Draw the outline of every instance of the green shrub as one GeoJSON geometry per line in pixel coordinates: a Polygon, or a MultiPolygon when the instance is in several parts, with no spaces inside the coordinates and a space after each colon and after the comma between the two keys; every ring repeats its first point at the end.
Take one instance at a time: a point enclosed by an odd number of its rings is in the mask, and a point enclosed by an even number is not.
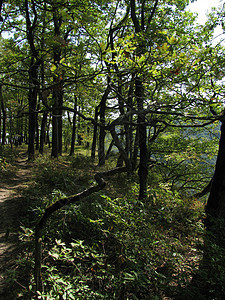
{"type": "MultiPolygon", "coordinates": [[[[112,180],[118,190],[109,186],[104,197],[100,192],[92,195],[88,198],[60,210],[53,214],[48,221],[43,239],[43,264],[42,268],[44,287],[44,292],[39,295],[39,299],[161,299],[165,297],[176,297],[180,292],[180,288],[186,286],[192,277],[191,273],[196,270],[201,254],[198,250],[199,238],[203,236],[203,227],[202,223],[203,213],[201,203],[191,200],[182,199],[179,194],[170,190],[166,185],[155,186],[148,190],[148,198],[144,201],[139,201],[137,186],[123,176],[116,176],[112,180]],[[126,188],[129,186],[129,192],[120,197],[109,197],[108,195],[122,194],[126,182],[126,188]]],[[[73,157],[74,169],[65,168],[65,163],[42,160],[41,165],[38,170],[36,183],[30,193],[37,198],[35,212],[36,218],[42,215],[46,206],[58,200],[65,195],[90,185],[89,180],[90,176],[84,170],[76,168],[79,158],[73,157]]],[[[27,294],[31,295],[34,291],[33,280],[31,275],[27,294]]],[[[23,235],[27,235],[30,231],[26,231],[23,235]]]]}

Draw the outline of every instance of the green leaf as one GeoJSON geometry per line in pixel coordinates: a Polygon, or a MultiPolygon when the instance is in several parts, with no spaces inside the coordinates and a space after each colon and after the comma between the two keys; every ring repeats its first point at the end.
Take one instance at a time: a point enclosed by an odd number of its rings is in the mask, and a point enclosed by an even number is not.
{"type": "Polygon", "coordinates": [[[57,68],[56,65],[53,64],[50,69],[53,73],[57,68]]]}

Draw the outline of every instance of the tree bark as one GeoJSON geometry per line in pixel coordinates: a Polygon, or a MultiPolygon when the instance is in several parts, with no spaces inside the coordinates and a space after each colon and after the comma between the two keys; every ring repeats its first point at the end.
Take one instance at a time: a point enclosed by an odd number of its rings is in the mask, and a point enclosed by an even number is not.
{"type": "Polygon", "coordinates": [[[59,13],[57,8],[53,7],[54,35],[55,33],[56,43],[54,50],[54,64],[56,67],[56,72],[60,72],[53,75],[54,86],[53,91],[53,99],[54,101],[52,115],[52,125],[53,129],[52,138],[52,151],[51,156],[56,158],[62,154],[62,117],[63,95],[63,75],[58,69],[61,57],[61,44],[57,42],[60,37],[60,29],[62,22],[62,18],[59,13]]]}
{"type": "Polygon", "coordinates": [[[6,141],[6,113],[4,105],[4,102],[2,90],[2,85],[0,85],[0,98],[1,108],[3,121],[2,124],[2,136],[1,134],[2,141],[2,145],[5,145],[6,141]]]}
{"type": "Polygon", "coordinates": [[[207,220],[206,223],[209,227],[210,222],[208,222],[211,217],[216,218],[221,218],[225,219],[225,120],[223,120],[221,126],[221,136],[220,138],[218,154],[216,163],[215,170],[211,186],[210,194],[208,200],[206,207],[207,220]]]}
{"type": "Polygon", "coordinates": [[[75,95],[74,111],[73,119],[72,132],[71,145],[70,154],[68,155],[72,156],[74,153],[75,146],[76,130],[76,118],[77,102],[77,98],[75,95]]]}
{"type": "Polygon", "coordinates": [[[99,112],[100,120],[101,125],[99,133],[99,140],[98,157],[98,161],[99,159],[98,165],[101,166],[105,164],[105,136],[106,134],[104,126],[105,126],[105,120],[106,102],[111,89],[109,84],[110,80],[108,77],[108,84],[106,89],[103,95],[99,106],[100,108],[99,112]]]}
{"type": "Polygon", "coordinates": [[[36,8],[34,2],[32,2],[32,10],[34,16],[31,23],[31,17],[30,19],[29,5],[28,0],[25,0],[26,19],[27,35],[27,39],[30,47],[31,55],[31,59],[29,69],[29,82],[30,86],[28,95],[29,107],[29,126],[28,133],[29,131],[28,150],[28,159],[30,160],[34,159],[35,149],[34,144],[35,146],[35,140],[36,118],[37,95],[39,89],[38,72],[39,67],[41,63],[38,52],[35,46],[35,31],[37,24],[38,14],[37,16],[36,8]]]}
{"type": "Polygon", "coordinates": [[[42,154],[43,154],[44,150],[44,146],[46,137],[46,130],[47,118],[48,114],[49,113],[45,112],[43,114],[41,126],[40,140],[40,144],[39,153],[42,154]]]}
{"type": "MultiPolygon", "coordinates": [[[[138,123],[138,128],[137,126],[138,134],[138,139],[140,155],[139,169],[138,173],[139,177],[139,200],[146,198],[147,192],[147,188],[148,162],[147,140],[147,134],[146,130],[145,117],[139,113],[137,121],[138,123]]],[[[140,79],[137,77],[135,80],[135,95],[137,102],[138,110],[139,112],[143,110],[144,96],[144,90],[143,85],[140,79]]]]}
{"type": "Polygon", "coordinates": [[[96,125],[98,118],[98,111],[99,107],[97,106],[95,109],[95,114],[94,119],[95,121],[93,135],[92,142],[91,157],[93,159],[95,159],[96,148],[97,144],[97,136],[98,126],[96,125]]]}
{"type": "MultiPolygon", "coordinates": [[[[57,97],[55,97],[53,109],[52,114],[52,149],[51,156],[55,158],[58,158],[58,144],[59,146],[58,139],[58,120],[57,115],[58,117],[57,101],[57,97]]],[[[53,93],[53,99],[54,97],[54,91],[53,93]]]]}
{"type": "Polygon", "coordinates": [[[29,106],[29,126],[28,133],[29,131],[28,146],[28,157],[29,161],[34,159],[35,149],[35,137],[36,125],[36,121],[37,113],[36,115],[37,96],[38,88],[37,84],[38,80],[38,71],[39,63],[35,63],[35,59],[33,58],[32,57],[31,61],[29,73],[29,77],[30,81],[34,87],[30,87],[28,96],[29,106]]]}
{"type": "Polygon", "coordinates": [[[134,145],[131,159],[132,161],[132,169],[135,170],[136,170],[137,166],[138,148],[139,149],[138,141],[139,141],[138,135],[138,131],[136,128],[135,136],[134,145]]]}
{"type": "Polygon", "coordinates": [[[39,128],[38,115],[38,111],[40,107],[39,103],[37,106],[36,119],[36,150],[39,150],[39,136],[40,138],[39,128]]]}
{"type": "MultiPolygon", "coordinates": [[[[125,125],[125,129],[126,143],[126,149],[128,156],[131,160],[132,157],[132,153],[133,139],[133,130],[132,125],[125,125]]],[[[134,78],[132,73],[132,78],[129,89],[128,94],[128,105],[127,112],[129,112],[133,107],[133,80],[134,78]]],[[[132,123],[132,116],[129,116],[127,121],[132,123]]]]}
{"type": "Polygon", "coordinates": [[[62,80],[59,76],[53,80],[57,83],[53,90],[53,97],[54,101],[52,115],[52,152],[51,156],[56,158],[59,157],[57,156],[62,154],[62,113],[63,93],[63,89],[62,80]]]}
{"type": "Polygon", "coordinates": [[[0,107],[0,144],[2,144],[2,111],[0,107]]]}
{"type": "Polygon", "coordinates": [[[113,146],[114,146],[114,140],[112,140],[108,148],[105,159],[107,160],[110,156],[111,151],[113,146]]]}
{"type": "Polygon", "coordinates": [[[117,147],[125,163],[128,175],[132,173],[132,165],[130,160],[123,146],[120,141],[116,132],[115,127],[113,124],[111,124],[110,131],[112,137],[114,141],[115,146],[117,147]]]}
{"type": "MultiPolygon", "coordinates": [[[[44,91],[45,85],[45,64],[43,60],[41,63],[41,75],[40,73],[41,80],[42,90],[43,91],[39,92],[39,99],[48,110],[49,108],[47,101],[49,94],[50,96],[51,90],[52,89],[45,89],[44,91]]],[[[43,154],[44,150],[44,146],[46,142],[46,127],[48,115],[48,111],[44,111],[42,118],[41,124],[40,137],[40,142],[39,153],[42,154],[43,154]]],[[[41,34],[41,50],[44,51],[45,45],[45,32],[47,23],[46,12],[46,2],[44,5],[45,12],[44,10],[43,21],[43,26],[41,34]]]]}
{"type": "Polygon", "coordinates": [[[221,271],[224,266],[224,255],[221,254],[225,252],[225,236],[224,232],[225,224],[225,121],[223,116],[221,127],[221,134],[218,153],[214,175],[212,179],[210,193],[206,207],[206,216],[205,223],[206,231],[204,237],[203,257],[199,267],[199,272],[193,277],[192,286],[200,292],[204,299],[221,299],[221,282],[221,271]],[[218,280],[218,284],[214,279],[218,280]]]}

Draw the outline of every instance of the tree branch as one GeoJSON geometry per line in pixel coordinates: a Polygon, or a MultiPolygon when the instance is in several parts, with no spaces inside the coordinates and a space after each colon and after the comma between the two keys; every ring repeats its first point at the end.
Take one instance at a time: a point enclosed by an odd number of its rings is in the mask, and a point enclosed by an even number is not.
{"type": "Polygon", "coordinates": [[[159,0],[156,0],[154,6],[148,19],[148,24],[146,29],[148,29],[148,27],[150,24],[154,16],[158,3],[159,0]]]}
{"type": "Polygon", "coordinates": [[[88,188],[82,192],[68,197],[62,198],[47,207],[43,215],[37,224],[35,230],[35,259],[34,274],[36,287],[36,291],[43,291],[43,286],[41,272],[42,242],[44,228],[47,221],[53,213],[65,206],[79,201],[86,198],[92,194],[97,192],[101,190],[105,187],[106,183],[104,179],[113,175],[123,172],[127,171],[127,167],[120,167],[107,171],[96,173],[94,177],[97,183],[97,185],[88,188]]]}
{"type": "Polygon", "coordinates": [[[135,0],[130,0],[131,14],[131,18],[133,22],[135,28],[135,32],[137,33],[141,31],[141,29],[139,21],[136,14],[136,5],[135,0]]]}
{"type": "Polygon", "coordinates": [[[204,196],[208,193],[210,192],[212,184],[213,178],[212,178],[205,188],[200,192],[197,193],[191,196],[190,198],[193,198],[198,199],[204,196]]]}

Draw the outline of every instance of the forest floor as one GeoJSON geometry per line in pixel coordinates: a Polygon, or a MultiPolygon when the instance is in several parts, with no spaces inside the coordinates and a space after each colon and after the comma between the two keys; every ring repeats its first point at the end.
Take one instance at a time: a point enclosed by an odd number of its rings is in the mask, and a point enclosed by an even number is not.
{"type": "MultiPolygon", "coordinates": [[[[192,278],[192,273],[197,270],[202,255],[201,246],[203,237],[202,222],[202,203],[189,199],[187,201],[175,196],[165,188],[155,185],[149,192],[149,201],[137,202],[136,176],[128,179],[124,173],[112,177],[104,190],[91,196],[87,201],[83,201],[56,213],[47,226],[47,237],[43,246],[43,255],[45,262],[45,281],[52,290],[45,292],[50,294],[54,290],[55,294],[47,299],[61,299],[65,286],[69,286],[72,294],[71,299],[122,299],[148,299],[150,292],[157,299],[189,299],[185,297],[174,298],[187,286],[187,292],[189,296],[189,284],[192,278]],[[73,253],[77,263],[73,269],[74,264],[70,264],[70,257],[66,254],[62,261],[57,260],[53,255],[52,249],[57,252],[58,247],[63,247],[67,245],[69,253],[73,253]],[[91,292],[95,292],[99,290],[103,296],[94,298],[88,296],[91,292]],[[77,247],[78,257],[74,251],[71,247],[77,247]],[[82,297],[78,296],[77,289],[82,292],[82,297]],[[70,283],[65,276],[73,278],[70,283]],[[73,243],[80,240],[80,244],[73,243]],[[64,274],[65,267],[68,272],[64,274]],[[90,283],[90,288],[86,283],[90,283]]],[[[24,228],[33,231],[37,212],[42,211],[52,201],[56,201],[62,195],[72,195],[78,193],[93,184],[93,174],[99,169],[86,153],[78,153],[78,148],[75,156],[71,158],[64,154],[58,161],[50,159],[49,153],[44,156],[38,157],[33,163],[27,160],[26,148],[19,148],[3,149],[6,153],[0,157],[0,300],[30,299],[35,290],[32,279],[33,253],[33,234],[25,242],[24,228]]],[[[116,157],[112,157],[112,161],[108,161],[105,169],[111,169],[116,157]]]]}
{"type": "Polygon", "coordinates": [[[28,162],[26,156],[25,152],[20,152],[16,157],[14,162],[12,162],[5,172],[1,173],[0,184],[0,210],[1,214],[0,223],[0,300],[8,299],[7,282],[8,279],[6,273],[12,271],[16,264],[15,260],[18,253],[18,235],[20,227],[20,218],[24,215],[25,211],[24,200],[20,193],[21,189],[26,186],[31,177],[31,167],[28,162]]]}

